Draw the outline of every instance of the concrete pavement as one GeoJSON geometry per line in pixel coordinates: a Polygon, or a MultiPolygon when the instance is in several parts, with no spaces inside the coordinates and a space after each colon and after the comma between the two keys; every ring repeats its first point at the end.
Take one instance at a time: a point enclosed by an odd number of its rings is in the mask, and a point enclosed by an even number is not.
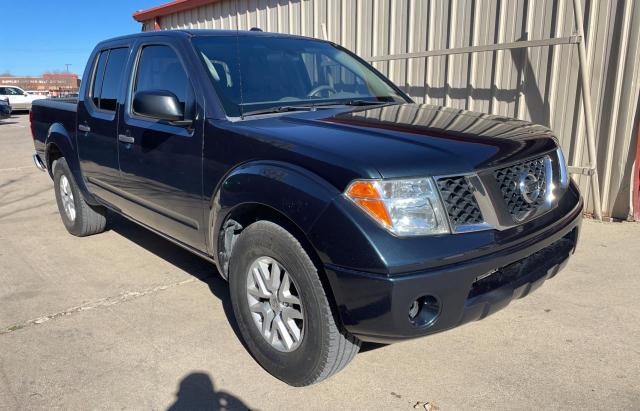
{"type": "Polygon", "coordinates": [[[115,218],[108,233],[78,239],[66,233],[58,215],[50,178],[35,169],[30,159],[33,149],[26,114],[0,121],[0,343],[0,409],[177,409],[246,408],[267,410],[292,409],[550,409],[640,409],[640,224],[631,223],[600,223],[585,221],[578,251],[565,270],[526,299],[515,301],[506,309],[485,320],[427,338],[384,347],[366,346],[349,367],[328,381],[304,389],[288,387],[262,370],[246,351],[234,331],[227,287],[212,265],[126,220],[115,218]]]}

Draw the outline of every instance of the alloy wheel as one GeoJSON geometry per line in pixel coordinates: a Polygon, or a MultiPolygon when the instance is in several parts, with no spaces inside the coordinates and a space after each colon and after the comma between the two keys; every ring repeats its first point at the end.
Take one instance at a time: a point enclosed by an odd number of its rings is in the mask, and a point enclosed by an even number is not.
{"type": "Polygon", "coordinates": [[[284,266],[272,258],[264,256],[255,260],[251,265],[247,274],[247,297],[250,311],[255,324],[260,333],[271,346],[280,352],[291,352],[298,348],[304,337],[304,310],[300,296],[293,280],[284,266]]]}
{"type": "Polygon", "coordinates": [[[71,222],[75,221],[76,213],[73,192],[71,186],[67,177],[63,174],[60,178],[59,185],[59,190],[61,197],[63,208],[65,213],[67,217],[71,222]]]}

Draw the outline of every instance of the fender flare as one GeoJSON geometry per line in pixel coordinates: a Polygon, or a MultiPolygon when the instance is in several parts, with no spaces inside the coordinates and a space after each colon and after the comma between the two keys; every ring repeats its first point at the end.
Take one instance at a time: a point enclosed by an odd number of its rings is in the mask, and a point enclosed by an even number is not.
{"type": "Polygon", "coordinates": [[[208,247],[211,254],[218,262],[220,249],[220,233],[225,223],[235,210],[243,206],[265,206],[284,216],[294,224],[300,232],[306,236],[305,240],[310,243],[307,236],[313,225],[335,197],[341,194],[338,189],[317,175],[301,167],[281,161],[255,161],[240,165],[229,172],[219,183],[213,196],[209,212],[209,223],[210,231],[207,237],[208,247]]]}
{"type": "Polygon", "coordinates": [[[88,189],[80,168],[76,146],[72,138],[64,126],[60,123],[53,123],[49,128],[47,132],[47,137],[45,141],[45,160],[49,174],[53,178],[53,170],[50,161],[50,154],[53,146],[57,147],[66,161],[86,201],[92,205],[98,205],[98,203],[88,189]]]}

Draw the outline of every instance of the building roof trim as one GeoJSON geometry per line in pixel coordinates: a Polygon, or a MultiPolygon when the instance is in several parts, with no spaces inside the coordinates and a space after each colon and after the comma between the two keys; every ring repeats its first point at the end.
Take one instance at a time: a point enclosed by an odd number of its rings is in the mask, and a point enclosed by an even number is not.
{"type": "Polygon", "coordinates": [[[193,9],[207,4],[219,2],[221,0],[177,0],[144,10],[136,11],[132,16],[137,22],[144,22],[159,17],[179,12],[193,9]]]}

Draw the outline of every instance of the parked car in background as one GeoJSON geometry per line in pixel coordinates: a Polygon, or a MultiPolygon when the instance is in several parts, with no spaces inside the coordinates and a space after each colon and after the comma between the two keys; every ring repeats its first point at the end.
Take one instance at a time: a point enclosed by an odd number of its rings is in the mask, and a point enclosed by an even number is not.
{"type": "Polygon", "coordinates": [[[13,110],[31,110],[32,102],[38,99],[46,98],[42,96],[31,95],[24,90],[19,87],[13,86],[2,86],[0,89],[0,98],[8,98],[10,104],[13,108],[13,110]]]}
{"type": "Polygon", "coordinates": [[[4,98],[0,98],[0,119],[2,119],[9,118],[12,112],[12,107],[9,102],[9,100],[4,98]]]}
{"type": "Polygon", "coordinates": [[[51,96],[50,98],[57,99],[69,99],[78,98],[78,93],[62,93],[51,96]]]}
{"type": "Polygon", "coordinates": [[[43,98],[48,98],[50,94],[51,93],[47,90],[27,90],[27,92],[29,95],[42,97],[43,98]]]}
{"type": "MultiPolygon", "coordinates": [[[[101,42],[93,51],[85,70],[78,99],[48,99],[35,102],[30,117],[37,167],[51,176],[62,222],[72,235],[85,236],[105,231],[107,208],[132,220],[217,265],[220,275],[229,280],[231,301],[240,332],[255,360],[276,377],[296,387],[316,383],[343,369],[358,351],[362,341],[388,343],[429,335],[489,316],[514,300],[525,296],[563,268],[576,246],[584,205],[576,185],[570,180],[558,140],[549,129],[524,121],[437,106],[416,104],[393,83],[356,55],[331,42],[273,33],[193,30],[142,33],[101,42]]],[[[423,363],[424,372],[438,373],[423,363]]],[[[211,350],[222,349],[212,340],[211,350]]]]}

